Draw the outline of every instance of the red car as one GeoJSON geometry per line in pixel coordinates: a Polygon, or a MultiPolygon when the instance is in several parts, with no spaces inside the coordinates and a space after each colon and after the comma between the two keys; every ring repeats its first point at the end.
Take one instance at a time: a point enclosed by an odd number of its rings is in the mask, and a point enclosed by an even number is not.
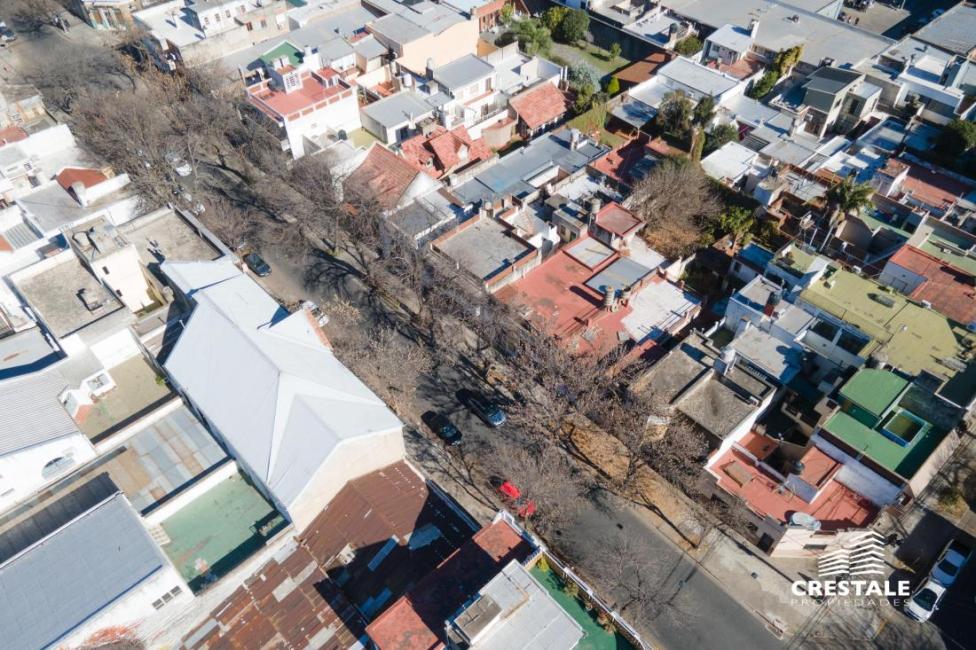
{"type": "Polygon", "coordinates": [[[528,499],[523,496],[520,489],[514,484],[507,480],[503,480],[497,487],[499,493],[510,508],[514,510],[519,518],[526,519],[534,515],[536,511],[536,505],[534,500],[528,499]]]}

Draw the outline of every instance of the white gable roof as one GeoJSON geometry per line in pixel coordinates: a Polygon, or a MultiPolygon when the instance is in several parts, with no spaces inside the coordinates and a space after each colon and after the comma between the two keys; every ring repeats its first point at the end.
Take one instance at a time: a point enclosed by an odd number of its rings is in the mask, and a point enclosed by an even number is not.
{"type": "Polygon", "coordinates": [[[401,429],[401,422],[374,393],[334,356],[303,309],[289,315],[257,284],[226,261],[209,262],[165,262],[161,269],[196,304],[186,327],[164,366],[244,463],[285,506],[293,502],[337,446],[346,440],[401,429]]]}

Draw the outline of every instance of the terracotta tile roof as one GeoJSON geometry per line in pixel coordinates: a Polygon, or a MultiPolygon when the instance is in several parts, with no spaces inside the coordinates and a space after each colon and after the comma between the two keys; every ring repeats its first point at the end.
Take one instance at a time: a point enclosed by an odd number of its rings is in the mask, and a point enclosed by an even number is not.
{"type": "Polygon", "coordinates": [[[302,86],[290,92],[269,86],[265,83],[248,88],[247,92],[250,103],[273,118],[296,119],[299,113],[311,108],[319,109],[334,101],[337,96],[350,90],[348,86],[341,83],[329,86],[322,80],[338,74],[332,68],[324,68],[313,73],[303,73],[302,86]]]}
{"type": "Polygon", "coordinates": [[[966,183],[936,169],[931,169],[915,164],[910,164],[907,175],[901,184],[900,189],[902,193],[910,193],[913,198],[937,209],[944,209],[973,190],[973,185],[966,183]]]}
{"type": "Polygon", "coordinates": [[[439,565],[472,536],[474,529],[460,518],[446,502],[428,489],[425,480],[402,461],[349,482],[301,534],[300,540],[320,565],[330,568],[337,565],[336,557],[344,548],[354,551],[353,559],[343,565],[342,570],[347,579],[343,584],[344,593],[369,616],[383,610],[369,611],[369,604],[385,591],[389,594],[387,604],[391,603],[439,565]],[[377,554],[392,538],[400,542],[388,550],[385,560],[377,565],[370,564],[377,554]],[[410,538],[427,540],[424,544],[409,545],[410,538]]]}
{"type": "Polygon", "coordinates": [[[362,200],[374,200],[382,209],[391,209],[396,206],[407,189],[419,172],[405,160],[380,144],[374,144],[361,164],[344,180],[344,188],[347,194],[362,200]]]}
{"type": "Polygon", "coordinates": [[[384,613],[368,626],[367,632],[380,650],[431,650],[445,646],[445,620],[513,559],[524,560],[531,552],[531,547],[513,528],[503,521],[498,521],[484,528],[436,569],[417,584],[407,595],[402,597],[384,613]]]}
{"type": "Polygon", "coordinates": [[[629,66],[613,74],[621,82],[632,84],[638,84],[651,78],[659,68],[674,59],[677,55],[671,52],[654,48],[653,52],[641,60],[635,62],[629,66]]]}
{"type": "Polygon", "coordinates": [[[10,126],[0,130],[0,146],[11,143],[27,139],[28,133],[20,127],[16,126],[10,126]]]}
{"type": "Polygon", "coordinates": [[[535,129],[564,115],[570,108],[570,97],[550,82],[544,82],[534,88],[525,91],[514,97],[510,101],[511,106],[529,129],[535,129]]]}
{"type": "Polygon", "coordinates": [[[91,188],[105,181],[108,177],[101,171],[96,169],[68,167],[61,171],[57,176],[58,183],[67,191],[71,189],[73,184],[80,181],[87,188],[91,188]]]}
{"type": "Polygon", "coordinates": [[[961,324],[967,325],[976,321],[976,290],[973,276],[965,271],[948,264],[938,258],[911,246],[905,245],[889,261],[927,279],[910,294],[911,299],[928,301],[936,311],[961,324]]]}
{"type": "Polygon", "coordinates": [[[329,650],[342,650],[356,646],[365,629],[365,623],[356,609],[349,604],[334,583],[330,581],[307,549],[297,545],[286,557],[269,561],[213,611],[207,619],[184,638],[182,646],[193,650],[207,648],[229,648],[240,649],[274,647],[300,648],[312,645],[329,650]],[[326,639],[323,645],[315,645],[317,635],[326,639]]]}
{"type": "Polygon", "coordinates": [[[646,151],[645,142],[642,137],[641,139],[634,139],[624,142],[590,164],[592,169],[619,183],[630,184],[630,171],[634,164],[644,157],[646,151]]]}
{"type": "Polygon", "coordinates": [[[859,528],[870,524],[878,514],[878,508],[865,497],[833,479],[840,464],[815,447],[809,448],[801,459],[805,469],[810,464],[809,476],[802,477],[818,488],[816,496],[809,504],[789,490],[783,490],[780,481],[756,466],[753,460],[733,446],[713,463],[710,469],[717,479],[718,483],[725,491],[742,499],[755,512],[786,524],[793,512],[803,512],[820,520],[823,531],[842,530],[848,528],[859,528]]]}
{"type": "Polygon", "coordinates": [[[598,226],[612,233],[620,236],[624,236],[639,228],[642,222],[639,218],[630,211],[624,208],[615,202],[610,202],[602,207],[597,214],[596,218],[596,222],[598,226]]]}
{"type": "Polygon", "coordinates": [[[441,178],[458,166],[472,164],[490,158],[492,153],[483,138],[472,139],[465,126],[460,126],[450,131],[441,126],[437,126],[427,135],[420,134],[401,143],[401,154],[411,165],[435,178],[441,178]],[[463,161],[460,157],[461,147],[467,147],[467,156],[463,161]]]}

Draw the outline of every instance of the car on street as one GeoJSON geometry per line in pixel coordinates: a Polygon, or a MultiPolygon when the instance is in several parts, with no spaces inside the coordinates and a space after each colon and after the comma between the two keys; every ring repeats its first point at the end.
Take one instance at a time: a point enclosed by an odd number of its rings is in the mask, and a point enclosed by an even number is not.
{"type": "Polygon", "coordinates": [[[946,588],[931,578],[929,578],[909,599],[904,606],[904,611],[909,617],[919,621],[927,621],[938,608],[939,603],[946,592],[946,588]]]}
{"type": "Polygon", "coordinates": [[[462,437],[461,433],[448,417],[439,412],[429,411],[421,415],[421,419],[431,432],[452,446],[460,444],[462,437]]]}
{"type": "Polygon", "coordinates": [[[500,426],[505,423],[506,419],[505,414],[499,406],[489,399],[478,393],[472,390],[462,389],[457,395],[462,404],[471,410],[475,415],[489,426],[495,428],[500,426]]]}
{"type": "Polygon", "coordinates": [[[191,165],[177,154],[173,152],[169,152],[165,154],[165,159],[179,176],[186,177],[190,175],[193,171],[191,165]]]}
{"type": "Polygon", "coordinates": [[[7,26],[5,22],[0,22],[0,45],[5,45],[12,42],[16,41],[17,37],[16,33],[7,26]]]}
{"type": "Polygon", "coordinates": [[[268,277],[271,273],[271,268],[269,264],[255,252],[251,252],[244,256],[244,261],[248,268],[259,277],[268,277]]]}
{"type": "Polygon", "coordinates": [[[954,583],[961,570],[969,560],[973,552],[970,547],[958,540],[954,540],[949,543],[940,556],[933,569],[930,577],[944,587],[949,587],[954,583]]]}
{"type": "Polygon", "coordinates": [[[532,517],[536,513],[537,509],[535,501],[525,497],[519,487],[510,481],[499,477],[492,477],[491,481],[497,491],[507,506],[520,518],[525,519],[532,517]]]}

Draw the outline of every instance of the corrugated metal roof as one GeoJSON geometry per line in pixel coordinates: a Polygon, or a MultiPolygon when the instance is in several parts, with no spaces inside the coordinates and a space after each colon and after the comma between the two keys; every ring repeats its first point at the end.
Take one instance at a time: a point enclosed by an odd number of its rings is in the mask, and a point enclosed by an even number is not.
{"type": "MultiPolygon", "coordinates": [[[[71,522],[38,540],[0,567],[0,627],[3,631],[3,646],[11,648],[43,648],[52,644],[137,586],[165,565],[165,559],[122,494],[114,494],[90,509],[70,496],[56,502],[20,526],[28,526],[51,509],[63,509],[71,522]]],[[[6,534],[15,534],[16,528],[6,534]]]]}
{"type": "Polygon", "coordinates": [[[30,446],[79,432],[77,426],[59,401],[60,394],[67,386],[66,381],[56,371],[47,371],[0,382],[0,454],[6,454],[30,446]]]}
{"type": "Polygon", "coordinates": [[[163,263],[163,271],[197,301],[189,321],[164,366],[243,461],[286,506],[294,501],[338,444],[348,439],[397,430],[403,425],[381,400],[339,361],[323,341],[304,311],[287,314],[258,284],[238,271],[228,276],[229,268],[218,261],[205,263],[163,263]],[[192,286],[181,283],[192,278],[192,286]]]}
{"type": "Polygon", "coordinates": [[[0,233],[4,239],[6,239],[15,250],[31,244],[41,238],[26,224],[21,222],[0,233]]]}

